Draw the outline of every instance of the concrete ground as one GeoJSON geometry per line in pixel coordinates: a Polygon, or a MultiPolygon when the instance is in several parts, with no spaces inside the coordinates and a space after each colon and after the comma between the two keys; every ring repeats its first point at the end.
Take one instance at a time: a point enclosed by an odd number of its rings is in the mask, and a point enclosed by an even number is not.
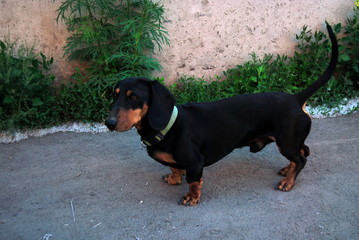
{"type": "Polygon", "coordinates": [[[97,134],[83,133],[59,133],[37,138],[33,137],[13,144],[0,144],[0,239],[7,240],[61,240],[74,239],[78,240],[155,239],[216,239],[316,239],[359,239],[359,112],[348,116],[317,120],[313,120],[312,131],[306,142],[311,148],[311,154],[306,167],[299,176],[295,188],[286,194],[273,189],[281,177],[275,173],[289,162],[278,153],[274,143],[258,154],[249,153],[247,148],[236,150],[220,162],[205,169],[201,203],[194,207],[179,206],[177,202],[187,191],[187,184],[176,186],[166,185],[160,178],[170,170],[152,160],[141,145],[137,134],[134,130],[124,133],[115,133],[109,132],[97,134]]]}

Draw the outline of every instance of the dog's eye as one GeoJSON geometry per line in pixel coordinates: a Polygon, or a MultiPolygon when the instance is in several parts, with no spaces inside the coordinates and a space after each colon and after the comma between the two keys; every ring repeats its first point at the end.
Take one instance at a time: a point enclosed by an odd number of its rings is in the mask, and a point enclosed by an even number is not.
{"type": "Polygon", "coordinates": [[[134,95],[130,95],[132,96],[129,96],[130,100],[132,100],[132,101],[137,99],[138,98],[134,95]]]}

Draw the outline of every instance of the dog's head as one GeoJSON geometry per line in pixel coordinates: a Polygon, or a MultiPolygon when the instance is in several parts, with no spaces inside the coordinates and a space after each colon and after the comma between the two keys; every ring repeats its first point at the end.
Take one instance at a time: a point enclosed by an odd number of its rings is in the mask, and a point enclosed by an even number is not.
{"type": "Polygon", "coordinates": [[[115,86],[114,93],[114,104],[108,117],[105,123],[109,130],[126,131],[135,126],[137,129],[141,129],[142,125],[142,121],[148,121],[149,126],[155,130],[159,131],[165,128],[171,116],[173,107],[175,103],[175,100],[172,94],[161,84],[157,81],[155,81],[145,78],[135,77],[137,78],[127,78],[121,81],[115,86]]]}

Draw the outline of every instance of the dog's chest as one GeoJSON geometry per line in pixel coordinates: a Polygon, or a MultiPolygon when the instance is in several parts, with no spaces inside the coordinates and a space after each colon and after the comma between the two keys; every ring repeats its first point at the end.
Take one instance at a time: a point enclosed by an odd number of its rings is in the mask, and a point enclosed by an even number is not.
{"type": "Polygon", "coordinates": [[[157,161],[161,163],[168,164],[176,164],[176,162],[173,157],[171,153],[169,153],[158,151],[154,151],[148,154],[157,161]]]}

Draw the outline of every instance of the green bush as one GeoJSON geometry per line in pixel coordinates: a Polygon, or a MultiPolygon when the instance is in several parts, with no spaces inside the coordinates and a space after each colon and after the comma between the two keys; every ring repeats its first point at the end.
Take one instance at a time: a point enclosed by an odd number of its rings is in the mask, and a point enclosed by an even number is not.
{"type": "Polygon", "coordinates": [[[344,27],[345,31],[345,35],[342,39],[343,45],[343,52],[340,64],[338,70],[339,77],[349,85],[353,85],[356,90],[359,90],[359,5],[354,10],[354,16],[347,19],[347,25],[344,27]]]}
{"type": "Polygon", "coordinates": [[[0,130],[18,128],[33,128],[45,126],[53,124],[57,122],[56,113],[52,108],[55,102],[55,97],[51,94],[52,90],[51,85],[55,77],[49,72],[53,59],[48,60],[42,53],[36,54],[33,47],[27,47],[23,45],[19,46],[9,41],[0,41],[0,130]]]}
{"type": "Polygon", "coordinates": [[[95,122],[102,121],[107,115],[111,104],[110,91],[105,78],[98,78],[100,79],[91,78],[86,82],[83,81],[83,74],[77,73],[72,77],[75,81],[62,86],[59,93],[56,107],[57,107],[62,120],[65,122],[71,121],[90,122],[95,122]]]}
{"type": "Polygon", "coordinates": [[[65,55],[71,60],[77,59],[88,62],[89,67],[85,73],[76,72],[69,83],[63,86],[60,92],[59,104],[63,112],[62,117],[69,121],[101,121],[106,117],[110,102],[109,93],[116,82],[130,76],[149,76],[152,71],[161,69],[159,62],[149,54],[157,49],[162,50],[162,44],[169,44],[168,34],[162,25],[164,21],[164,9],[160,3],[148,0],[99,0],[87,1],[65,0],[58,9],[58,20],[63,19],[72,35],[67,40],[65,48],[65,55]]]}
{"type": "Polygon", "coordinates": [[[137,75],[148,76],[151,71],[161,69],[159,62],[155,59],[148,56],[149,51],[154,51],[155,47],[161,48],[161,44],[169,44],[168,35],[163,26],[164,18],[164,11],[163,7],[160,3],[149,0],[97,0],[89,1],[65,0],[61,5],[57,11],[58,13],[57,20],[62,19],[65,21],[71,36],[67,38],[67,42],[64,48],[65,54],[71,60],[76,59],[88,61],[90,66],[89,70],[92,75],[99,75],[104,78],[110,75],[119,73],[131,76],[137,75]]]}

